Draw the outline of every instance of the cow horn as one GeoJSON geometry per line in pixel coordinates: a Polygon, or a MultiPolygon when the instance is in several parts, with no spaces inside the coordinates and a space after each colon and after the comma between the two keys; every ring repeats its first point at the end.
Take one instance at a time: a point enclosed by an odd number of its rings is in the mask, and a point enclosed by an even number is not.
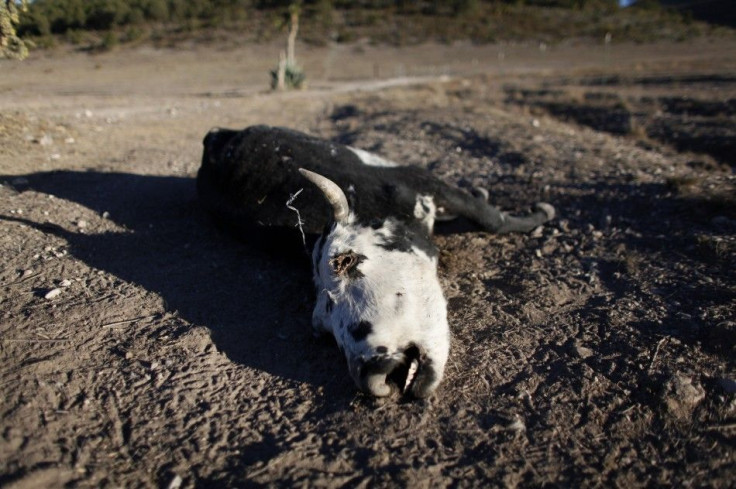
{"type": "Polygon", "coordinates": [[[337,223],[346,222],[349,212],[349,207],[347,199],[344,193],[336,183],[323,176],[300,167],[299,171],[303,176],[318,187],[332,207],[334,212],[334,218],[337,223]]]}

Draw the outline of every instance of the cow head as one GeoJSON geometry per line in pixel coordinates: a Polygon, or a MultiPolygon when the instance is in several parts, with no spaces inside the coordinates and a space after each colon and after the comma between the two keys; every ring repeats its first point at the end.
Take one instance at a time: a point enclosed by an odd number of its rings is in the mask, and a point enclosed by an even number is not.
{"type": "Polygon", "coordinates": [[[435,208],[431,198],[418,195],[414,214],[416,219],[409,223],[390,218],[364,225],[350,210],[346,196],[339,186],[323,176],[301,169],[301,173],[319,188],[333,208],[333,221],[316,243],[313,252],[313,271],[318,299],[313,314],[313,323],[316,333],[332,333],[346,358],[351,376],[360,389],[381,398],[397,391],[419,398],[425,397],[433,392],[441,380],[448,355],[450,338],[446,314],[446,304],[437,275],[437,250],[430,239],[434,222],[435,208]]]}

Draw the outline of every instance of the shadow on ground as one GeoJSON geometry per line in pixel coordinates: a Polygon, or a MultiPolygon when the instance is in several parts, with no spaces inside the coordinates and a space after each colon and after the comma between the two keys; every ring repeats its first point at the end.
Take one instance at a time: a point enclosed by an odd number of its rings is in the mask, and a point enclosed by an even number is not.
{"type": "Polygon", "coordinates": [[[167,311],[175,312],[188,322],[209,328],[216,347],[235,362],[287,379],[322,387],[334,399],[353,399],[355,392],[336,347],[327,340],[313,340],[310,323],[313,291],[306,256],[283,260],[238,242],[216,228],[198,205],[194,179],[185,177],[151,176],[117,173],[59,171],[1,178],[18,191],[33,190],[81,204],[99,214],[110,213],[108,218],[124,230],[85,234],[56,224],[35,222],[5,216],[1,219],[18,221],[68,241],[70,254],[95,269],[103,270],[161,296],[167,311]]]}
{"type": "MultiPolygon", "coordinates": [[[[11,177],[0,177],[0,181],[20,182],[12,186],[18,191],[32,190],[75,202],[101,215],[107,211],[110,220],[125,230],[85,234],[58,225],[11,218],[67,240],[70,253],[94,269],[103,270],[161,296],[169,310],[191,323],[209,327],[215,346],[233,361],[280,377],[324,388],[328,398],[349,402],[356,393],[335,346],[330,341],[313,340],[309,326],[313,297],[307,258],[282,259],[239,242],[220,231],[198,206],[194,178],[93,172],[58,171],[11,177]]],[[[623,244],[623,249],[661,258],[663,262],[686,260],[708,267],[721,267],[724,257],[711,255],[701,239],[716,229],[711,221],[723,208],[705,200],[678,198],[661,185],[596,184],[561,189],[555,201],[563,216],[578,214],[573,225],[582,229],[590,222],[598,226],[610,215],[621,232],[605,238],[609,250],[623,244]]],[[[675,273],[658,285],[663,295],[679,298],[678,307],[670,311],[672,332],[687,342],[704,339],[688,320],[674,317],[678,311],[704,301],[714,306],[733,300],[732,292],[704,284],[684,290],[681,284],[689,282],[675,273]]],[[[630,273],[627,253],[607,253],[594,259],[599,277],[616,296],[639,287],[649,278],[630,273]]],[[[584,234],[571,242],[580,254],[600,255],[601,244],[584,234]]]]}

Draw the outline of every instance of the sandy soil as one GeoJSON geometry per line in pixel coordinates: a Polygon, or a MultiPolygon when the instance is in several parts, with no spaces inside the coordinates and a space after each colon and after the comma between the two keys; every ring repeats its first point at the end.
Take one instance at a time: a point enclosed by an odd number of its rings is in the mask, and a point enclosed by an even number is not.
{"type": "Polygon", "coordinates": [[[736,158],[736,42],[705,40],[692,43],[648,46],[571,44],[560,46],[422,46],[397,50],[364,45],[301,49],[311,89],[274,95],[265,89],[278,46],[249,46],[232,52],[199,47],[175,51],[133,50],[94,56],[76,53],[37,55],[22,64],[0,61],[0,386],[0,485],[7,487],[247,487],[251,486],[574,487],[731,487],[736,469],[736,158]],[[402,163],[425,166],[454,185],[486,185],[496,205],[518,211],[541,199],[556,204],[561,218],[529,235],[452,234],[436,236],[441,252],[440,275],[448,300],[453,343],[446,379],[434,397],[424,402],[377,401],[357,393],[334,343],[312,339],[309,324],[312,295],[308,271],[223,236],[198,206],[192,178],[199,165],[202,137],[213,126],[242,127],[256,123],[285,125],[373,151],[402,163]]]}

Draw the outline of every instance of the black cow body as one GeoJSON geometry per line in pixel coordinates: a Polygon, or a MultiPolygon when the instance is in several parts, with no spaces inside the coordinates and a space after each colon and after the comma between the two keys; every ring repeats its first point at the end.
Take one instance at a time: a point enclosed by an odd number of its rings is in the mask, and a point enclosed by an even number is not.
{"type": "Polygon", "coordinates": [[[306,182],[297,169],[304,168],[324,176],[339,185],[348,197],[351,209],[360,221],[367,223],[391,217],[412,224],[418,195],[433,196],[438,221],[462,216],[481,229],[495,233],[528,232],[551,218],[551,206],[537,208],[533,214],[525,217],[514,217],[500,211],[485,200],[448,185],[421,168],[410,166],[372,166],[365,164],[351,148],[288,129],[263,126],[253,126],[241,131],[222,129],[213,130],[205,137],[203,159],[197,182],[199,195],[206,208],[226,227],[253,238],[256,231],[268,228],[274,234],[281,234],[291,240],[296,232],[297,214],[285,205],[293,195],[302,190],[294,201],[294,207],[299,209],[303,224],[302,229],[308,236],[321,233],[330,220],[331,210],[318,189],[306,182]]]}

